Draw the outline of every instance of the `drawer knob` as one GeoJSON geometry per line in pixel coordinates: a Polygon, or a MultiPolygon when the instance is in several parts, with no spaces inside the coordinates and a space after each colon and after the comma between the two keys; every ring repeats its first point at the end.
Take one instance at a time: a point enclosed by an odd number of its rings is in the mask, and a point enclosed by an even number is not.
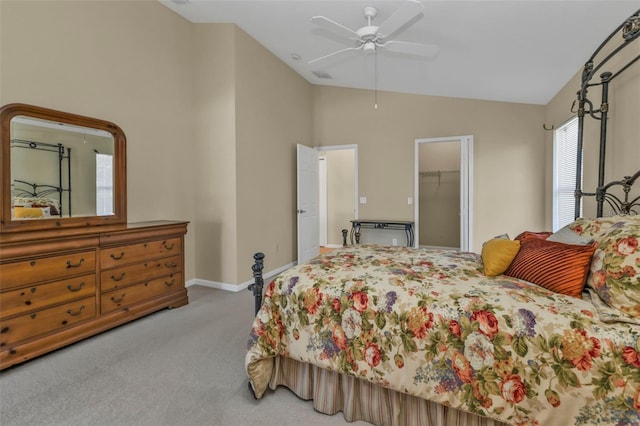
{"type": "Polygon", "coordinates": [[[85,307],[83,304],[79,309],[79,310],[75,312],[70,309],[69,309],[66,311],[68,314],[72,316],[76,316],[80,315],[85,308],[85,307]]]}
{"type": "Polygon", "coordinates": [[[81,258],[78,263],[74,264],[69,260],[68,262],[67,260],[67,268],[76,268],[81,266],[84,262],[84,258],[81,258]]]}
{"type": "Polygon", "coordinates": [[[123,271],[119,277],[117,277],[114,275],[111,276],[111,279],[115,281],[121,281],[126,275],[125,271],[124,273],[123,271]]]}
{"type": "Polygon", "coordinates": [[[0,328],[0,333],[3,334],[7,333],[8,331],[9,333],[9,327],[7,326],[0,328]]]}
{"type": "Polygon", "coordinates": [[[170,268],[175,268],[177,265],[177,263],[173,262],[170,263],[166,262],[165,263],[165,267],[170,268]]]}
{"type": "Polygon", "coordinates": [[[172,286],[175,282],[175,278],[170,281],[171,282],[165,281],[164,284],[168,287],[172,286]]]}
{"type": "Polygon", "coordinates": [[[119,260],[123,258],[125,254],[125,252],[121,252],[119,255],[113,254],[115,253],[110,254],[110,257],[114,260],[119,260]]]}
{"type": "Polygon", "coordinates": [[[30,267],[31,265],[32,267],[36,265],[36,261],[34,260],[33,259],[30,263],[30,267]]]}
{"type": "Polygon", "coordinates": [[[81,282],[78,287],[73,287],[72,285],[68,285],[67,287],[69,291],[74,292],[80,291],[85,285],[85,282],[81,282]]]}
{"type": "Polygon", "coordinates": [[[164,241],[163,244],[164,248],[168,250],[172,250],[175,246],[175,243],[173,243],[169,246],[168,246],[166,241],[164,241]]]}
{"type": "Polygon", "coordinates": [[[124,292],[119,298],[116,296],[112,296],[111,299],[114,303],[121,303],[125,297],[126,295],[124,292]]]}

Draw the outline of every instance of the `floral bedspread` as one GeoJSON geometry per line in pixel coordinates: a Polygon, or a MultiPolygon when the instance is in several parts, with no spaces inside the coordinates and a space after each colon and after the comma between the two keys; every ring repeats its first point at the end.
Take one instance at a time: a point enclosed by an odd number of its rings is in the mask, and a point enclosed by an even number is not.
{"type": "Polygon", "coordinates": [[[370,381],[395,390],[516,425],[640,425],[640,326],[627,323],[601,323],[594,308],[588,301],[558,294],[524,281],[504,276],[489,278],[483,275],[479,256],[473,253],[365,245],[336,250],[283,273],[267,286],[265,300],[251,331],[246,359],[247,372],[255,392],[260,397],[266,388],[275,356],[283,356],[370,381]]]}

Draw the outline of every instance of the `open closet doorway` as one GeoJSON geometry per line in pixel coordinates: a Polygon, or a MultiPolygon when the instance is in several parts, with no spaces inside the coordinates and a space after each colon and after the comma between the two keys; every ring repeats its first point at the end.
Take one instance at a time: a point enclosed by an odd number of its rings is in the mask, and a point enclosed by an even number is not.
{"type": "Polygon", "coordinates": [[[453,137],[418,139],[415,146],[415,209],[414,213],[415,229],[415,247],[424,246],[443,248],[451,248],[469,251],[471,246],[472,159],[473,136],[458,136],[453,137]]]}
{"type": "Polygon", "coordinates": [[[352,220],[358,218],[357,163],[357,145],[338,145],[336,146],[326,146],[318,147],[319,155],[319,240],[321,247],[330,248],[342,247],[342,229],[350,229],[352,220]]]}

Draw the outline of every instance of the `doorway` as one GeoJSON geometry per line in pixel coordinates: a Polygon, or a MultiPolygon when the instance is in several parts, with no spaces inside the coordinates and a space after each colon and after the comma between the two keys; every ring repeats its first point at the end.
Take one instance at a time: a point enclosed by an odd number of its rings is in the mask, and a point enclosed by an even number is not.
{"type": "Polygon", "coordinates": [[[415,146],[415,187],[414,192],[415,208],[414,212],[415,230],[415,246],[429,246],[443,248],[452,248],[469,251],[472,245],[471,236],[471,222],[473,135],[452,137],[417,139],[415,146]]]}
{"type": "Polygon", "coordinates": [[[321,247],[333,248],[342,247],[342,229],[350,229],[352,220],[358,218],[357,145],[338,145],[336,146],[326,146],[318,147],[319,155],[319,240],[321,247]]]}

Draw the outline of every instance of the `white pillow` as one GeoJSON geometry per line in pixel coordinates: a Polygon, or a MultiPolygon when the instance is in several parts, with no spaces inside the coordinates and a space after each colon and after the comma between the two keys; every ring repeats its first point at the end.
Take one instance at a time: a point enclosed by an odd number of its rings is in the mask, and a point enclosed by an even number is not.
{"type": "Polygon", "coordinates": [[[587,245],[592,243],[593,239],[585,236],[579,235],[571,229],[569,224],[565,226],[547,238],[548,241],[553,241],[561,243],[576,245],[587,245]]]}

